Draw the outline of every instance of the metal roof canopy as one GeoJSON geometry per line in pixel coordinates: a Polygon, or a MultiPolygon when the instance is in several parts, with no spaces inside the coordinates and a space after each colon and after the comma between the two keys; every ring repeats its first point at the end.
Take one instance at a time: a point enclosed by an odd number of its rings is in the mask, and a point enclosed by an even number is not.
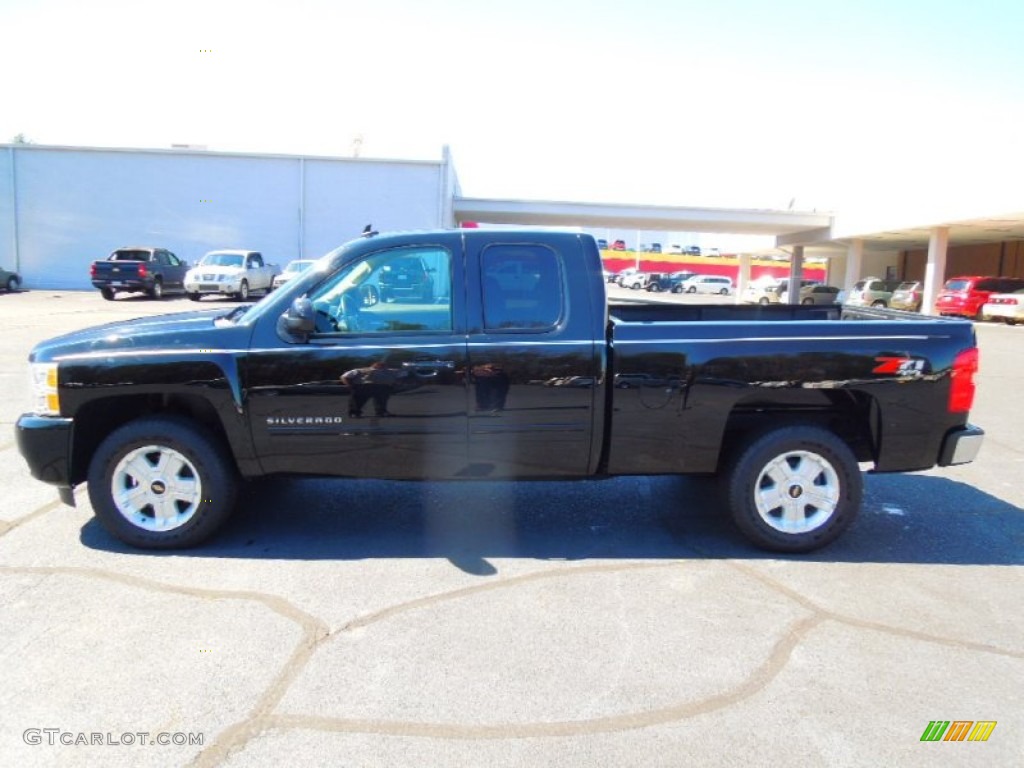
{"type": "Polygon", "coordinates": [[[938,219],[928,223],[909,226],[871,229],[847,226],[840,216],[832,225],[819,230],[785,234],[778,237],[777,246],[784,246],[802,244],[815,251],[819,248],[842,248],[856,240],[862,241],[865,249],[872,251],[888,251],[927,250],[932,232],[937,228],[947,228],[949,246],[988,244],[1024,239],[1024,212],[1012,212],[1005,214],[964,218],[938,219]]]}
{"type": "Polygon", "coordinates": [[[827,228],[832,225],[832,213],[748,209],[705,208],[494,199],[456,197],[454,201],[455,220],[499,224],[550,226],[583,226],[628,229],[702,232],[777,236],[827,228]]]}

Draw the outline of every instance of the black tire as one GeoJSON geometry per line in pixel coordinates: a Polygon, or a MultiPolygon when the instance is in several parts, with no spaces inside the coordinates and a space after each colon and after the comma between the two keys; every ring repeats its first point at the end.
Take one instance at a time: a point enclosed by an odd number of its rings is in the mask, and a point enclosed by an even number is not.
{"type": "Polygon", "coordinates": [[[809,552],[831,543],[853,522],[860,508],[863,482],[858,464],[850,449],[833,433],[815,426],[791,425],[760,434],[734,456],[727,466],[725,479],[726,503],[734,523],[743,535],[757,547],[778,552],[809,552]],[[786,505],[790,506],[791,519],[785,519],[786,505]]]}
{"type": "Polygon", "coordinates": [[[235,296],[236,299],[243,302],[249,300],[249,286],[247,280],[243,279],[240,284],[239,290],[235,296]]]}
{"type": "Polygon", "coordinates": [[[6,283],[6,290],[9,292],[17,292],[19,285],[19,281],[17,277],[11,275],[8,279],[6,283]]]}
{"type": "Polygon", "coordinates": [[[801,304],[806,305],[810,305],[814,303],[813,299],[809,298],[804,298],[801,302],[801,304]]]}
{"type": "Polygon", "coordinates": [[[675,294],[681,294],[683,290],[681,285],[677,285],[673,286],[672,291],[675,294]]]}
{"type": "Polygon", "coordinates": [[[150,298],[154,300],[163,300],[163,288],[161,280],[156,279],[152,287],[147,292],[150,298]]]}
{"type": "Polygon", "coordinates": [[[104,299],[110,301],[114,301],[116,293],[113,289],[104,287],[100,289],[101,294],[104,299]]]}
{"type": "Polygon", "coordinates": [[[690,294],[692,294],[696,293],[696,287],[694,286],[689,286],[686,292],[690,294]]]}
{"type": "Polygon", "coordinates": [[[723,287],[719,292],[719,294],[724,296],[729,294],[729,289],[723,287]]]}
{"type": "Polygon", "coordinates": [[[887,306],[885,301],[883,300],[876,300],[870,305],[873,307],[884,308],[887,306]]]}
{"type": "Polygon", "coordinates": [[[236,472],[225,452],[214,437],[201,426],[183,418],[172,416],[151,416],[130,422],[111,433],[100,445],[93,456],[88,473],[88,491],[96,517],[108,532],[127,545],[147,549],[169,549],[195,546],[211,537],[229,517],[234,507],[238,483],[236,472]],[[169,518],[161,521],[157,513],[160,502],[169,518]],[[159,459],[166,465],[159,470],[153,463],[159,459]]]}
{"type": "Polygon", "coordinates": [[[201,294],[197,293],[187,293],[187,298],[192,301],[199,301],[201,298],[201,294]]]}
{"type": "Polygon", "coordinates": [[[768,298],[763,296],[759,298],[758,303],[761,305],[768,305],[770,302],[768,298]]]}

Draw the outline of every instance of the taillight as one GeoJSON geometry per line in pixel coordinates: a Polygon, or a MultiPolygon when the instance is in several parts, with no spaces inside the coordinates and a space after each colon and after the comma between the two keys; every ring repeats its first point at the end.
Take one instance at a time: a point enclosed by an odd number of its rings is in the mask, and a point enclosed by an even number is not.
{"type": "Polygon", "coordinates": [[[142,278],[146,278],[148,274],[146,266],[144,264],[140,264],[138,268],[138,277],[142,278]]]}
{"type": "Polygon", "coordinates": [[[90,276],[91,278],[95,278],[97,274],[97,267],[95,263],[93,263],[90,267],[90,276]]]}
{"type": "Polygon", "coordinates": [[[948,407],[950,413],[968,413],[972,406],[976,389],[974,381],[974,374],[978,371],[979,353],[977,348],[971,348],[958,353],[954,361],[951,376],[951,384],[948,407]]]}

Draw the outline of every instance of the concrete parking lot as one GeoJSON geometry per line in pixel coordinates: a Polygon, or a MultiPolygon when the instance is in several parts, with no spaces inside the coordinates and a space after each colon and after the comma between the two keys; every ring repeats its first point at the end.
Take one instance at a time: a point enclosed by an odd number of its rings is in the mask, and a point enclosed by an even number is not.
{"type": "Polygon", "coordinates": [[[34,291],[0,296],[0,482],[0,766],[342,765],[347,766],[1020,765],[1024,754],[1024,396],[1024,327],[978,326],[982,363],[974,420],[989,433],[976,464],[909,475],[869,476],[862,516],[836,545],[810,556],[773,556],[750,549],[715,511],[706,482],[683,478],[627,478],[591,483],[401,483],[275,479],[252,484],[227,529],[205,548],[169,554],[128,550],[97,525],[81,488],[76,509],[60,505],[53,490],[31,479],[14,443],[13,423],[29,402],[26,355],[37,340],[101,322],[197,307],[184,299],[104,301],[95,293],[34,291]],[[996,721],[985,742],[921,742],[930,721],[996,721]]]}

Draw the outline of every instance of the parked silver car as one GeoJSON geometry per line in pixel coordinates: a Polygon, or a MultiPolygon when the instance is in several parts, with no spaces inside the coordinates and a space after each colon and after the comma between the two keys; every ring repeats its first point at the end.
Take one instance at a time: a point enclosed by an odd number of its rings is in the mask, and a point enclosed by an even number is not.
{"type": "Polygon", "coordinates": [[[728,295],[732,292],[733,286],[732,279],[726,276],[712,275],[696,275],[682,284],[682,292],[693,294],[698,293],[728,295]]]}
{"type": "Polygon", "coordinates": [[[888,307],[894,292],[901,285],[901,280],[887,280],[875,277],[868,277],[856,282],[846,299],[845,303],[854,306],[865,306],[888,307]]]}

